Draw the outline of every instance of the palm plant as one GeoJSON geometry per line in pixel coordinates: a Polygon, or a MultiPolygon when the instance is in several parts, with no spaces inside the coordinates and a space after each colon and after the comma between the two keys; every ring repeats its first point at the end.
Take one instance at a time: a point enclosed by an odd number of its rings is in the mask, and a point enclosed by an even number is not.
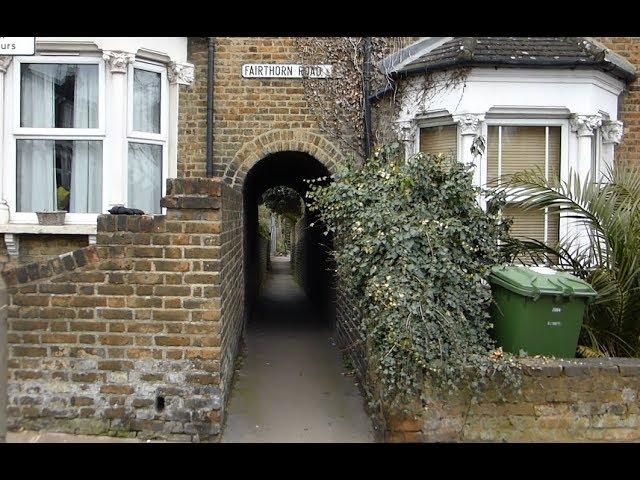
{"type": "Polygon", "coordinates": [[[568,182],[546,177],[541,169],[527,170],[500,179],[500,183],[492,189],[494,195],[515,195],[518,200],[513,203],[525,209],[559,210],[570,223],[579,225],[587,232],[588,242],[584,242],[584,235],[570,234],[560,238],[559,244],[547,244],[533,239],[521,240],[511,239],[503,248],[512,260],[522,260],[523,256],[533,263],[557,263],[560,267],[589,282],[598,293],[598,299],[588,307],[580,342],[589,347],[583,350],[592,354],[612,356],[639,356],[640,349],[640,169],[621,163],[614,169],[607,169],[599,182],[590,175],[582,178],[574,172],[570,173],[568,182]]]}

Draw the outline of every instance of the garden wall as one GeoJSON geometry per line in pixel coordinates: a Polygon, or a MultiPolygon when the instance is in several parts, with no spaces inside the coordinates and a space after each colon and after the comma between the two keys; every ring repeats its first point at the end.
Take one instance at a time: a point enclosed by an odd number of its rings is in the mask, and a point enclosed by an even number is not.
{"type": "Polygon", "coordinates": [[[38,234],[17,234],[20,244],[18,258],[12,258],[8,254],[3,234],[0,237],[0,264],[7,263],[7,267],[12,265],[36,262],[81,248],[89,244],[88,235],[38,234]]]}
{"type": "Polygon", "coordinates": [[[221,379],[223,392],[228,392],[232,381],[235,361],[246,318],[245,317],[243,246],[244,239],[242,194],[220,182],[221,200],[220,210],[221,214],[220,235],[220,258],[217,263],[220,273],[218,293],[221,299],[221,326],[222,330],[221,339],[221,379]]]}
{"type": "MultiPolygon", "coordinates": [[[[615,358],[611,359],[521,359],[523,370],[521,392],[505,392],[494,385],[489,385],[485,392],[477,397],[477,404],[471,404],[469,394],[460,393],[443,399],[434,394],[427,383],[424,388],[424,401],[405,406],[408,412],[403,413],[383,407],[380,412],[370,412],[379,433],[379,440],[390,442],[472,442],[477,441],[508,442],[578,442],[601,441],[640,441],[640,359],[615,358]]],[[[339,344],[354,366],[364,390],[376,392],[375,382],[367,368],[365,349],[357,334],[358,313],[347,295],[341,294],[338,287],[337,329],[339,344]]]]}
{"type": "Polygon", "coordinates": [[[495,386],[488,388],[476,404],[470,405],[469,395],[459,394],[443,400],[429,393],[429,388],[425,389],[427,400],[420,405],[409,406],[411,414],[387,416],[384,436],[385,441],[400,442],[471,442],[475,441],[510,442],[578,442],[601,441],[640,441],[640,359],[575,359],[571,360],[530,360],[524,363],[523,385],[520,393],[510,393],[501,399],[495,386]]]}
{"type": "Polygon", "coordinates": [[[9,427],[80,433],[149,437],[196,441],[216,437],[222,423],[227,389],[242,322],[242,243],[241,196],[214,179],[169,179],[163,205],[168,208],[166,216],[102,215],[98,217],[97,244],[46,261],[11,268],[2,273],[8,285],[9,407],[9,427]]]}

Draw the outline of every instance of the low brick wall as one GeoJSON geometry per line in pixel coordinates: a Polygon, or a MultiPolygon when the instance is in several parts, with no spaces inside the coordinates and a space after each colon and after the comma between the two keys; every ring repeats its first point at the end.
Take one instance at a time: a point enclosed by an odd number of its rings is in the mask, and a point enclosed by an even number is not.
{"type": "Polygon", "coordinates": [[[230,359],[234,358],[242,317],[242,241],[241,200],[238,194],[214,179],[170,179],[163,203],[168,215],[148,216],[99,215],[97,244],[42,262],[13,267],[3,272],[8,288],[9,401],[8,412],[10,429],[19,427],[85,434],[106,434],[196,441],[216,437],[223,420],[230,359]],[[223,204],[229,212],[220,212],[223,204]]]}
{"type": "MultiPolygon", "coordinates": [[[[474,404],[467,392],[445,397],[436,395],[427,383],[424,388],[423,399],[405,407],[406,413],[382,407],[380,411],[370,412],[379,434],[379,440],[390,442],[471,442],[475,441],[510,442],[577,442],[600,441],[640,441],[640,359],[615,358],[611,359],[522,359],[522,386],[520,392],[506,392],[495,385],[489,385],[483,394],[477,396],[474,404]]],[[[376,383],[366,362],[366,349],[357,333],[358,312],[338,283],[337,310],[337,330],[340,347],[354,366],[363,389],[376,396],[376,383]]]]}
{"type": "Polygon", "coordinates": [[[60,234],[50,235],[38,233],[40,234],[18,234],[17,236],[20,242],[20,247],[18,251],[18,258],[11,258],[7,252],[7,248],[3,237],[0,235],[0,263],[5,268],[10,268],[17,265],[24,265],[28,263],[39,262],[49,258],[76,250],[89,245],[89,235],[64,235],[60,234]]]}
{"type": "Polygon", "coordinates": [[[7,252],[3,236],[0,236],[0,263],[5,263],[8,268],[14,265],[25,264],[42,261],[43,260],[79,249],[89,244],[88,235],[38,234],[18,234],[19,244],[19,254],[18,258],[10,258],[7,252]]]}
{"type": "Polygon", "coordinates": [[[500,398],[495,387],[488,388],[475,405],[471,403],[469,395],[457,394],[442,400],[425,389],[425,401],[409,407],[411,414],[387,414],[382,423],[387,425],[382,439],[393,442],[467,442],[480,441],[503,442],[576,442],[605,441],[640,441],[640,359],[605,359],[533,360],[523,361],[523,383],[520,393],[512,392],[500,398]]]}
{"type": "Polygon", "coordinates": [[[244,282],[243,219],[243,201],[241,193],[221,183],[221,210],[220,259],[219,263],[220,275],[220,282],[219,286],[220,294],[221,322],[221,363],[220,367],[223,398],[225,402],[230,388],[234,370],[234,366],[245,322],[244,282]]]}

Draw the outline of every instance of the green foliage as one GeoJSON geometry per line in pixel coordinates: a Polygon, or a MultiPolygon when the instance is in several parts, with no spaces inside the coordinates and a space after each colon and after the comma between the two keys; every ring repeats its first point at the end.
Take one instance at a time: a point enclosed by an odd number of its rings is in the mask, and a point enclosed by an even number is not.
{"type": "Polygon", "coordinates": [[[267,239],[271,238],[270,237],[270,232],[269,227],[266,222],[262,221],[264,220],[259,220],[259,234],[263,237],[267,239]]]}
{"type": "Polygon", "coordinates": [[[265,205],[262,204],[258,206],[258,233],[268,240],[270,237],[270,220],[272,213],[265,205]]]}
{"type": "Polygon", "coordinates": [[[275,250],[276,255],[285,255],[287,254],[289,250],[286,243],[282,238],[278,238],[276,244],[276,252],[275,250]]]}
{"type": "Polygon", "coordinates": [[[263,203],[272,211],[279,215],[296,218],[302,214],[302,200],[297,191],[289,187],[283,186],[276,186],[265,191],[262,196],[263,203]]]}
{"type": "Polygon", "coordinates": [[[518,383],[511,357],[491,351],[494,345],[487,332],[490,327],[488,314],[491,292],[485,280],[491,267],[503,260],[497,246],[499,240],[506,238],[507,225],[500,221],[497,212],[500,204],[497,199],[488,213],[477,205],[478,189],[472,186],[470,166],[459,163],[449,156],[418,154],[405,162],[398,142],[380,148],[360,168],[354,162],[343,167],[328,184],[325,177],[312,182],[308,194],[309,208],[317,212],[335,239],[334,254],[341,285],[361,312],[361,334],[377,377],[384,388],[383,397],[390,405],[404,401],[421,393],[426,376],[442,391],[451,391],[463,384],[477,390],[493,375],[518,383]]]}
{"type": "Polygon", "coordinates": [[[556,263],[573,274],[589,282],[599,294],[599,299],[588,307],[580,341],[596,352],[612,356],[640,356],[640,265],[640,173],[638,169],[621,163],[615,170],[605,172],[603,182],[596,182],[589,176],[581,180],[575,173],[571,173],[567,182],[554,179],[547,180],[540,169],[524,171],[502,179],[500,186],[493,190],[498,194],[503,195],[512,189],[517,189],[522,198],[517,204],[526,209],[560,208],[571,224],[576,224],[585,227],[588,235],[586,241],[575,234],[563,237],[558,245],[548,245],[532,239],[526,241],[510,240],[505,246],[505,251],[512,256],[526,254],[532,263],[548,262],[556,263]]]}

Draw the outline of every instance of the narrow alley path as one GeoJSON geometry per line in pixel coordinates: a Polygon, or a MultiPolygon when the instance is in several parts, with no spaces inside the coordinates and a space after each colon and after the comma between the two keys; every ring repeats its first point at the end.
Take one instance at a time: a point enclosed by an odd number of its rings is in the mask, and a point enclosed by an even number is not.
{"type": "Polygon", "coordinates": [[[222,437],[222,442],[373,442],[373,432],[370,421],[364,410],[364,402],[352,377],[344,375],[345,370],[340,353],[333,342],[333,329],[316,314],[302,290],[293,280],[287,259],[273,257],[271,270],[255,310],[254,317],[247,327],[246,356],[231,394],[226,427],[222,437]]]}

